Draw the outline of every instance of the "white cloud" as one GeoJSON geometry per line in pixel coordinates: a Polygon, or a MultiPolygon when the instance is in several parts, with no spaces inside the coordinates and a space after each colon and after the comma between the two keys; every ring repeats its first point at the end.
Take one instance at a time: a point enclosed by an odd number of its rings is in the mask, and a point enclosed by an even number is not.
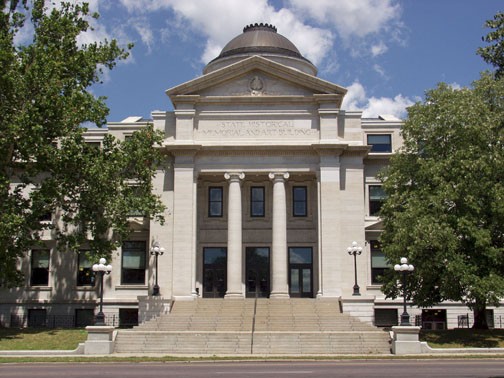
{"type": "MultiPolygon", "coordinates": [[[[351,54],[356,55],[378,56],[387,52],[388,46],[382,41],[386,37],[388,42],[396,40],[400,24],[401,9],[396,0],[319,0],[315,1],[297,0],[285,0],[276,9],[271,0],[120,0],[119,2],[131,17],[127,20],[89,20],[94,29],[82,34],[79,38],[79,43],[91,43],[114,38],[122,45],[138,37],[149,53],[156,43],[166,43],[175,35],[180,39],[194,43],[194,37],[204,37],[204,45],[199,58],[205,63],[216,57],[224,46],[232,37],[240,34],[244,26],[258,22],[273,23],[277,28],[279,33],[291,40],[305,57],[318,66],[327,67],[333,72],[338,66],[329,61],[339,36],[343,41],[342,45],[351,54]],[[162,14],[169,23],[168,27],[159,25],[153,18],[162,14]]],[[[109,11],[118,4],[114,0],[87,0],[90,4],[90,12],[109,11]]],[[[25,40],[30,35],[19,35],[18,40],[25,40]]],[[[85,0],[75,0],[80,3],[85,0]]]]}
{"type": "Polygon", "coordinates": [[[452,82],[454,83],[447,84],[453,88],[453,90],[458,90],[462,89],[462,86],[456,82],[452,82]]]}
{"type": "Polygon", "coordinates": [[[390,114],[402,119],[406,117],[407,113],[406,108],[413,105],[414,101],[400,94],[393,98],[383,97],[378,98],[372,97],[368,99],[367,105],[363,113],[363,117],[375,117],[379,115],[390,114]]]}
{"type": "Polygon", "coordinates": [[[368,118],[378,117],[380,115],[393,115],[403,120],[407,114],[406,108],[414,104],[413,100],[400,94],[395,96],[394,98],[384,97],[377,98],[375,97],[368,97],[364,88],[359,82],[355,82],[347,88],[348,90],[343,102],[342,108],[348,110],[359,110],[363,111],[363,117],[368,118]]]}
{"type": "MultiPolygon", "coordinates": [[[[257,22],[270,22],[271,16],[274,12],[274,8],[269,5],[267,0],[242,1],[228,0],[196,0],[192,1],[184,0],[120,0],[130,13],[151,12],[162,10],[172,10],[178,19],[176,27],[178,34],[185,34],[185,28],[206,38],[206,47],[201,56],[205,63],[217,56],[225,44],[229,41],[231,37],[240,34],[245,25],[257,22]]],[[[166,36],[169,32],[165,30],[162,34],[166,36]]]]}
{"type": "Polygon", "coordinates": [[[330,30],[313,27],[303,23],[288,9],[283,8],[271,15],[271,22],[276,26],[280,33],[285,36],[298,48],[302,55],[317,66],[329,52],[333,45],[334,36],[330,30]]]}
{"type": "Polygon", "coordinates": [[[380,42],[376,44],[371,47],[371,53],[373,57],[381,55],[385,53],[388,49],[388,47],[382,42],[384,41],[380,41],[380,42]]]}
{"type": "Polygon", "coordinates": [[[206,63],[212,60],[217,57],[220,53],[223,47],[223,46],[211,40],[208,40],[203,54],[201,58],[202,61],[206,63]]]}
{"type": "MultiPolygon", "coordinates": [[[[171,22],[169,29],[162,29],[153,33],[153,38],[159,38],[161,42],[166,42],[167,38],[175,33],[186,39],[188,35],[205,37],[204,48],[200,56],[202,61],[206,63],[217,56],[226,43],[234,36],[239,35],[245,25],[258,22],[273,23],[277,28],[279,33],[291,40],[305,57],[317,65],[323,64],[334,48],[337,34],[343,40],[345,48],[352,54],[376,56],[384,54],[389,48],[382,40],[375,40],[378,35],[382,39],[386,37],[391,41],[397,40],[401,24],[400,20],[401,9],[396,0],[319,0],[315,1],[297,0],[287,0],[282,3],[284,7],[276,8],[267,0],[119,0],[129,14],[137,16],[158,13],[166,10],[174,13],[166,18],[171,22]]],[[[141,33],[142,39],[148,48],[154,42],[141,33]]]]}
{"type": "Polygon", "coordinates": [[[300,14],[307,15],[321,23],[333,25],[344,39],[352,36],[363,37],[367,35],[377,33],[388,28],[398,20],[400,16],[400,6],[392,0],[327,0],[305,1],[307,0],[289,0],[290,5],[297,10],[300,14]]]}
{"type": "Polygon", "coordinates": [[[86,32],[79,34],[77,38],[77,42],[79,45],[84,44],[89,44],[104,41],[105,39],[109,40],[113,39],[109,33],[105,25],[101,23],[94,19],[89,19],[88,21],[91,27],[86,32]]]}
{"type": "Polygon", "coordinates": [[[348,110],[362,110],[360,105],[366,102],[366,93],[364,87],[358,82],[354,82],[353,84],[347,87],[347,93],[344,98],[342,105],[342,108],[348,110]]]}
{"type": "Polygon", "coordinates": [[[148,21],[144,18],[139,18],[141,19],[134,20],[130,23],[136,31],[140,36],[141,40],[146,46],[148,50],[149,54],[151,52],[152,46],[154,42],[154,35],[152,30],[149,25],[148,21]]]}
{"type": "Polygon", "coordinates": [[[378,64],[374,64],[373,66],[373,70],[379,74],[382,78],[387,79],[388,79],[388,76],[385,71],[383,67],[378,64]]]}

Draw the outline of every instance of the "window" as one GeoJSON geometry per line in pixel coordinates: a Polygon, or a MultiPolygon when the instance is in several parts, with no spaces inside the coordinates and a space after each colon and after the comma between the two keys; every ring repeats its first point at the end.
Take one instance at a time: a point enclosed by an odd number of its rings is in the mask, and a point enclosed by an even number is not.
{"type": "Polygon", "coordinates": [[[49,282],[49,261],[50,251],[45,249],[43,250],[32,250],[31,259],[31,269],[30,286],[48,286],[49,282]]]}
{"type": "Polygon", "coordinates": [[[382,153],[392,152],[391,139],[391,134],[371,134],[367,136],[367,144],[371,146],[371,152],[375,152],[382,153]]]}
{"type": "Polygon", "coordinates": [[[138,325],[138,309],[132,308],[134,309],[126,308],[120,308],[119,311],[119,327],[122,328],[131,328],[138,325]]]}
{"type": "Polygon", "coordinates": [[[447,311],[444,309],[422,309],[421,319],[422,323],[421,325],[423,329],[430,330],[443,330],[447,328],[447,311]]]}
{"type": "Polygon", "coordinates": [[[223,217],[223,187],[210,187],[209,190],[208,217],[223,217]]]}
{"type": "Polygon", "coordinates": [[[251,205],[250,213],[252,217],[265,217],[265,192],[264,187],[251,187],[251,200],[250,207],[251,205]]]}
{"type": "Polygon", "coordinates": [[[371,284],[381,284],[380,277],[383,276],[386,270],[390,268],[386,261],[385,256],[381,250],[381,246],[379,242],[375,240],[370,240],[371,256],[371,284]]]}
{"type": "Polygon", "coordinates": [[[84,251],[78,252],[78,258],[77,281],[77,286],[94,286],[95,278],[94,272],[92,270],[92,265],[84,251]]]}
{"type": "Polygon", "coordinates": [[[381,209],[383,203],[386,197],[386,195],[381,185],[369,185],[369,216],[378,216],[381,209]]]}
{"type": "Polygon", "coordinates": [[[47,313],[46,309],[28,309],[28,327],[46,327],[47,323],[47,313]]]}
{"type": "Polygon", "coordinates": [[[374,309],[374,316],[375,320],[374,323],[376,327],[390,327],[398,325],[398,313],[397,309],[374,309]]]}
{"type": "Polygon", "coordinates": [[[146,256],[146,241],[125,241],[122,246],[122,261],[121,284],[145,284],[146,256]]]}
{"type": "Polygon", "coordinates": [[[307,217],[307,186],[293,186],[293,216],[298,217],[307,217]]]}
{"type": "Polygon", "coordinates": [[[492,309],[486,309],[485,313],[487,324],[489,328],[495,328],[494,315],[494,310],[492,309]]]}

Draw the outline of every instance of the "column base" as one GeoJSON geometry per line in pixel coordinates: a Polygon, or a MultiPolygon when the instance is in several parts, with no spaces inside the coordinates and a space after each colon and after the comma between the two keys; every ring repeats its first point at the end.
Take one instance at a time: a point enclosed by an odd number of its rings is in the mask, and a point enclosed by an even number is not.
{"type": "Polygon", "coordinates": [[[290,297],[291,296],[287,293],[271,293],[269,297],[271,299],[289,299],[290,297]]]}
{"type": "Polygon", "coordinates": [[[224,297],[224,299],[244,299],[244,294],[242,293],[226,293],[224,297]]]}

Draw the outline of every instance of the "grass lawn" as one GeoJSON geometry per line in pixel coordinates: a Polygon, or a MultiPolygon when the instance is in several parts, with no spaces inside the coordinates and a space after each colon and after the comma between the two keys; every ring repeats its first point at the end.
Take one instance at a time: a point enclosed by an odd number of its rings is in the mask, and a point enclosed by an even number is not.
{"type": "Polygon", "coordinates": [[[451,330],[429,331],[421,331],[420,336],[420,341],[426,341],[428,345],[434,348],[466,348],[470,347],[489,348],[504,348],[504,329],[477,330],[469,329],[453,329],[451,330]]]}
{"type": "Polygon", "coordinates": [[[58,329],[36,328],[26,328],[22,329],[14,328],[0,328],[0,350],[53,350],[57,349],[64,350],[72,350],[77,348],[78,344],[87,340],[87,332],[83,329],[58,329]]]}

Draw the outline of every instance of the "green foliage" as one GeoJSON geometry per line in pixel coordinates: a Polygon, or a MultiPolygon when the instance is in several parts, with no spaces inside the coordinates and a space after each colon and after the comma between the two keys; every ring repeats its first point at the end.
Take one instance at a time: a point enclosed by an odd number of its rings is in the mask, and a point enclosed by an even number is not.
{"type": "Polygon", "coordinates": [[[128,49],[120,48],[115,40],[79,45],[76,38],[90,28],[88,20],[99,15],[89,15],[88,4],[63,3],[48,10],[44,0],[22,1],[5,1],[1,2],[0,23],[0,160],[0,281],[7,285],[16,284],[22,278],[16,264],[19,259],[38,242],[42,231],[50,231],[58,236],[61,249],[76,248],[90,236],[93,251],[100,255],[108,255],[118,240],[126,234],[126,216],[128,209],[138,208],[153,218],[163,207],[158,198],[151,194],[151,181],[161,157],[155,146],[161,141],[161,135],[150,127],[139,132],[129,142],[121,143],[107,136],[102,150],[88,148],[84,142],[82,123],[90,123],[102,126],[106,121],[108,110],[103,97],[96,98],[87,88],[99,82],[102,67],[112,69],[118,60],[128,58],[128,49]],[[17,45],[18,35],[29,33],[31,27],[28,22],[33,26],[33,38],[30,44],[17,45]],[[40,222],[41,217],[49,212],[57,214],[56,222],[40,222]],[[110,227],[117,231],[114,238],[108,233],[110,227]],[[130,187],[133,179],[135,188],[130,187]]]}
{"type": "MultiPolygon", "coordinates": [[[[431,306],[445,300],[461,301],[480,313],[488,305],[497,305],[504,294],[504,78],[496,80],[493,75],[486,73],[469,88],[456,90],[445,84],[427,92],[425,101],[410,107],[403,130],[404,148],[392,158],[389,168],[381,175],[388,198],[382,209],[384,231],[381,237],[384,252],[389,262],[395,265],[403,255],[416,267],[408,282],[408,289],[414,302],[420,306],[431,306]]],[[[397,274],[392,270],[385,278],[384,293],[389,297],[398,297],[397,274]]]]}
{"type": "Polygon", "coordinates": [[[65,228],[57,230],[60,241],[64,241],[68,248],[74,250],[85,243],[93,253],[105,257],[114,249],[120,245],[122,239],[129,235],[130,231],[128,219],[130,213],[135,212],[162,222],[164,218],[158,214],[165,210],[158,197],[152,194],[153,190],[152,180],[158,167],[163,164],[163,157],[158,149],[152,147],[161,143],[163,136],[161,132],[155,132],[150,125],[136,132],[122,144],[110,135],[105,136],[101,149],[84,143],[81,136],[62,138],[60,150],[63,158],[58,165],[58,170],[52,177],[60,186],[64,195],[59,197],[55,204],[65,228]]]}
{"type": "Polygon", "coordinates": [[[504,74],[504,13],[500,12],[495,15],[493,20],[486,21],[485,26],[494,30],[490,32],[484,37],[481,39],[491,45],[479,48],[477,52],[486,62],[496,67],[496,77],[502,77],[504,74]]]}

